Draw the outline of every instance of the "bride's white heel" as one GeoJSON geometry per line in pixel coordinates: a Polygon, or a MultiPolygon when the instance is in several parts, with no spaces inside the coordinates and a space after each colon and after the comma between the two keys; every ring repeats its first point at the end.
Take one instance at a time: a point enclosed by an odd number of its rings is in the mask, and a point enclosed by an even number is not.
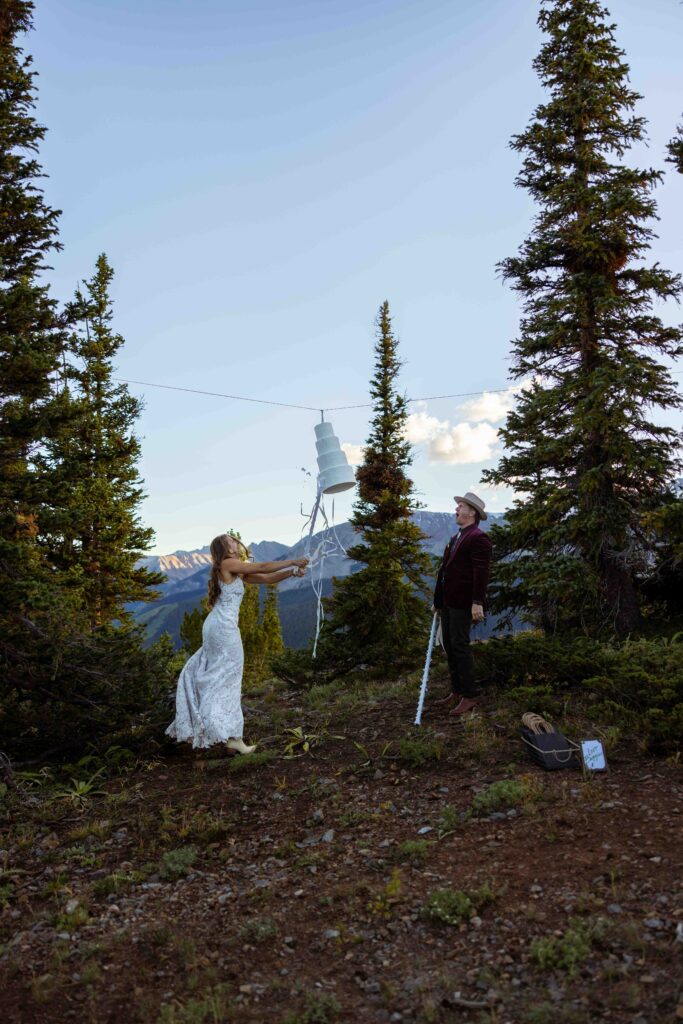
{"type": "Polygon", "coordinates": [[[230,751],[241,754],[252,754],[256,749],[256,745],[246,745],[241,738],[231,738],[226,741],[226,745],[230,751]]]}

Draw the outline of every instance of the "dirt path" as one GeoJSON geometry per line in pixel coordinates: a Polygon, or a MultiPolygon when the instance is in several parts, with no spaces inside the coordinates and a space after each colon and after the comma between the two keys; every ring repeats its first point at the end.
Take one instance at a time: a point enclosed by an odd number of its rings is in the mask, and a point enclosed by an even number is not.
{"type": "Polygon", "coordinates": [[[596,1021],[660,1024],[683,1018],[680,985],[683,944],[682,874],[683,779],[676,764],[650,760],[628,748],[611,755],[609,773],[584,779],[580,771],[544,773],[529,764],[515,735],[513,714],[498,707],[461,727],[430,711],[420,735],[405,725],[414,713],[413,692],[404,698],[313,707],[300,697],[272,694],[252,703],[251,718],[263,739],[261,757],[218,760],[175,755],[110,779],[82,797],[31,787],[20,803],[9,795],[13,820],[0,835],[0,1019],[7,1024],[82,1021],[117,1024],[232,1021],[319,1024],[336,1021],[530,1023],[596,1021]],[[309,753],[289,729],[300,728],[313,745],[309,753]],[[299,757],[282,757],[287,742],[299,757]]]}

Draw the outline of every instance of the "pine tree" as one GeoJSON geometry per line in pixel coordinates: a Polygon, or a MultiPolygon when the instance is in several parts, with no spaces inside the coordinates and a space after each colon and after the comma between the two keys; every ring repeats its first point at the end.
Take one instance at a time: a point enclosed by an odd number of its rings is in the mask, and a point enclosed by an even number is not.
{"type": "Polygon", "coordinates": [[[74,361],[66,373],[72,388],[63,389],[61,399],[66,415],[66,426],[47,445],[56,483],[41,517],[53,563],[81,589],[84,612],[92,629],[113,620],[126,621],[125,603],[154,598],[150,588],[163,581],[163,574],[151,572],[137,563],[153,541],[153,531],[141,525],[138,510],[144,494],[137,466],[142,449],[132,429],[141,410],[141,401],[129,394],[126,385],[112,382],[113,361],[125,341],[112,330],[113,312],[109,289],[114,275],[104,253],[98,258],[94,276],[84,283],[85,292],[78,291],[67,315],[76,328],[70,340],[74,361]]]}
{"type": "Polygon", "coordinates": [[[644,120],[632,113],[639,97],[628,85],[628,68],[603,8],[594,0],[542,0],[539,26],[549,36],[533,64],[550,98],[538,107],[526,131],[512,139],[512,148],[526,156],[516,185],[527,189],[539,207],[534,230],[517,255],[500,263],[503,275],[523,298],[525,316],[513,348],[512,378],[532,380],[500,433],[507,449],[497,468],[484,475],[491,484],[511,486],[521,495],[509,513],[506,527],[491,534],[499,552],[509,557],[497,565],[499,606],[527,611],[547,628],[608,629],[626,635],[640,626],[639,581],[649,566],[651,538],[643,519],[666,499],[677,464],[675,432],[646,418],[649,408],[664,410],[679,406],[679,396],[661,359],[681,354],[683,331],[664,325],[652,312],[653,301],[680,296],[681,279],[644,262],[653,232],[649,226],[657,208],[650,194],[662,173],[630,167],[621,161],[629,147],[644,138],[644,120]]]}
{"type": "Polygon", "coordinates": [[[244,651],[244,672],[243,676],[245,684],[257,682],[261,679],[263,674],[264,654],[263,636],[260,621],[260,614],[259,599],[260,585],[245,585],[244,595],[241,603],[238,623],[244,651]]]}
{"type": "Polygon", "coordinates": [[[397,379],[401,365],[397,355],[398,343],[393,333],[388,302],[384,302],[378,314],[374,374],[370,386],[373,408],[373,418],[362,464],[356,472],[360,493],[350,522],[362,540],[348,551],[348,556],[364,565],[360,571],[335,582],[332,598],[327,602],[330,614],[322,632],[321,659],[338,673],[363,665],[381,673],[389,673],[412,663],[424,646],[429,617],[425,577],[432,572],[431,559],[421,549],[422,532],[411,520],[411,514],[418,506],[413,493],[413,485],[406,472],[412,461],[411,447],[405,436],[407,415],[405,399],[397,392],[397,379]]]}
{"type": "Polygon", "coordinates": [[[165,699],[173,669],[173,655],[165,642],[143,650],[143,631],[131,626],[122,631],[106,625],[94,633],[88,628],[81,574],[59,558],[52,544],[60,500],[65,509],[63,468],[50,451],[55,439],[65,437],[67,421],[77,411],[63,376],[67,342],[66,323],[42,279],[50,254],[60,249],[57,233],[58,212],[46,205],[40,185],[41,171],[36,155],[46,130],[34,120],[35,89],[30,57],[26,57],[15,40],[32,28],[33,3],[28,0],[4,0],[0,8],[0,734],[9,751],[46,755],[57,750],[79,750],[86,743],[127,730],[141,713],[167,715],[165,699]]]}
{"type": "Polygon", "coordinates": [[[669,154],[667,160],[675,165],[678,172],[683,174],[683,124],[677,126],[676,134],[667,147],[669,154]]]}
{"type": "Polygon", "coordinates": [[[53,376],[59,364],[64,340],[57,308],[40,276],[50,254],[60,250],[57,225],[59,213],[46,205],[38,182],[43,175],[35,155],[46,131],[34,121],[35,89],[31,60],[16,43],[16,38],[32,28],[33,4],[27,0],[4,0],[0,13],[0,257],[0,609],[5,641],[17,628],[16,614],[40,588],[46,561],[37,545],[38,525],[35,506],[50,489],[50,475],[39,462],[40,445],[53,431],[59,412],[53,400],[53,376]]]}
{"type": "Polygon", "coordinates": [[[201,605],[184,614],[179,631],[180,637],[184,651],[190,656],[196,652],[202,645],[203,640],[202,633],[203,623],[208,613],[206,607],[205,600],[201,605]]]}
{"type": "Polygon", "coordinates": [[[278,611],[278,595],[276,586],[265,586],[266,595],[261,618],[261,628],[265,659],[265,669],[268,670],[272,659],[282,654],[284,647],[280,619],[278,611]]]}

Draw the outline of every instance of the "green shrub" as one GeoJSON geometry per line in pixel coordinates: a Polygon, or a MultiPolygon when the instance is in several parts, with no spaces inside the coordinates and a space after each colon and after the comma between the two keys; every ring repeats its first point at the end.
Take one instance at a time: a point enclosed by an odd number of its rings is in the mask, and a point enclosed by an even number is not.
{"type": "Polygon", "coordinates": [[[273,761],[278,755],[273,751],[262,751],[230,758],[228,769],[232,774],[237,774],[252,770],[273,761]]]}
{"type": "Polygon", "coordinates": [[[322,672],[312,657],[311,649],[301,650],[287,647],[280,655],[272,659],[270,668],[276,677],[286,682],[291,688],[300,689],[308,689],[317,684],[326,684],[322,672]]]}
{"type": "Polygon", "coordinates": [[[582,637],[546,637],[536,632],[525,632],[475,645],[474,651],[479,673],[498,685],[500,691],[518,704],[520,712],[535,710],[552,719],[563,714],[568,700],[585,710],[594,724],[601,728],[613,726],[638,737],[641,744],[656,753],[671,753],[679,749],[683,732],[683,632],[671,637],[642,638],[609,643],[582,637]]]}
{"type": "MultiPolygon", "coordinates": [[[[146,639],[144,628],[137,626],[103,626],[86,635],[74,630],[61,629],[54,623],[42,623],[46,635],[35,634],[29,643],[34,656],[32,672],[27,675],[24,664],[15,672],[8,669],[3,679],[4,688],[0,701],[0,731],[6,753],[24,758],[41,756],[46,748],[55,747],[71,755],[80,753],[87,747],[97,752],[123,746],[132,752],[157,742],[172,715],[169,697],[176,675],[177,663],[170,639],[165,635],[151,647],[145,647],[146,639]]],[[[59,609],[54,609],[55,618],[59,618],[59,609]]]]}
{"type": "Polygon", "coordinates": [[[255,945],[274,937],[278,931],[278,927],[275,921],[269,917],[256,917],[245,920],[238,932],[238,937],[240,941],[246,944],[255,945]]]}
{"type": "Polygon", "coordinates": [[[454,926],[470,919],[495,899],[495,893],[489,885],[484,885],[480,889],[467,893],[461,890],[445,889],[439,889],[431,892],[423,910],[423,917],[454,926]]]}
{"type": "Polygon", "coordinates": [[[213,987],[208,993],[197,999],[191,999],[180,1005],[166,1004],[162,1005],[157,1020],[157,1024],[213,1024],[231,1019],[228,1015],[230,1011],[230,999],[229,986],[225,984],[220,984],[213,987]]]}
{"type": "Polygon", "coordinates": [[[516,807],[524,801],[526,794],[524,784],[514,779],[496,781],[475,795],[473,801],[473,807],[476,811],[491,812],[516,807]]]}
{"type": "Polygon", "coordinates": [[[408,767],[416,768],[433,761],[439,761],[442,755],[443,749],[443,743],[426,735],[413,738],[408,737],[400,739],[397,760],[408,767]]]}
{"type": "Polygon", "coordinates": [[[341,1006],[333,995],[312,993],[307,994],[304,1010],[300,1013],[290,1013],[283,1019],[283,1024],[330,1024],[337,1019],[341,1011],[341,1006]]]}
{"type": "Polygon", "coordinates": [[[541,970],[549,969],[564,971],[571,977],[575,976],[579,967],[587,958],[605,930],[605,922],[599,918],[592,922],[573,920],[569,927],[561,937],[540,938],[531,943],[531,956],[541,970]]]}
{"type": "Polygon", "coordinates": [[[159,864],[158,873],[161,879],[165,881],[175,881],[180,878],[186,876],[197,858],[197,849],[193,846],[187,846],[168,851],[163,856],[159,864]]]}
{"type": "Polygon", "coordinates": [[[410,862],[417,865],[422,865],[426,860],[430,849],[433,843],[427,840],[408,840],[402,843],[397,849],[394,855],[396,860],[410,862]]]}
{"type": "Polygon", "coordinates": [[[124,891],[133,885],[143,881],[145,877],[144,873],[135,871],[130,873],[115,872],[98,880],[94,883],[93,890],[95,896],[99,898],[124,891]]]}
{"type": "Polygon", "coordinates": [[[455,832],[471,815],[469,811],[462,813],[454,805],[445,805],[441,812],[441,817],[439,823],[438,833],[440,838],[444,838],[449,835],[455,832]]]}

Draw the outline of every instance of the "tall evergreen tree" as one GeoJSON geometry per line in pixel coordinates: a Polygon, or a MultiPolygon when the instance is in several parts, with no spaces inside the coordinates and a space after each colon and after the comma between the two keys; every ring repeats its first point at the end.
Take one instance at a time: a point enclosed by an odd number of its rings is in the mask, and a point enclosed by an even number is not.
{"type": "Polygon", "coordinates": [[[375,349],[375,370],[370,386],[373,408],[373,418],[362,464],[357,470],[358,496],[351,523],[362,540],[348,551],[349,557],[363,564],[362,570],[334,583],[333,597],[327,602],[330,614],[322,632],[321,659],[338,671],[346,671],[364,665],[383,674],[412,663],[423,647],[429,618],[425,578],[432,570],[431,560],[421,547],[422,533],[410,518],[417,506],[412,483],[406,472],[412,461],[411,444],[404,438],[407,415],[405,399],[397,392],[397,380],[401,365],[397,352],[398,342],[393,333],[388,302],[384,302],[379,311],[375,349]]]}
{"type": "Polygon", "coordinates": [[[523,298],[525,315],[513,351],[512,378],[533,378],[501,432],[507,453],[486,477],[493,484],[511,486],[522,495],[509,512],[507,526],[494,537],[498,551],[511,556],[496,566],[500,605],[533,614],[546,628],[612,629],[624,636],[640,624],[638,583],[649,563],[651,536],[643,522],[666,498],[677,467],[677,433],[648,419],[648,409],[668,410],[681,403],[662,358],[681,354],[683,331],[664,325],[652,312],[653,301],[680,296],[681,279],[644,262],[653,232],[649,226],[657,208],[650,194],[662,173],[630,167],[621,162],[628,148],[644,138],[644,119],[632,113],[639,96],[629,87],[627,66],[603,7],[595,0],[542,0],[538,24],[548,37],[533,65],[550,97],[538,107],[526,131],[512,139],[512,149],[526,155],[517,185],[528,190],[539,207],[534,230],[517,255],[501,262],[503,275],[523,298]]]}
{"type": "Polygon", "coordinates": [[[683,174],[683,123],[677,127],[675,135],[668,145],[669,156],[667,158],[668,161],[674,164],[679,173],[683,174]]]}
{"type": "Polygon", "coordinates": [[[62,404],[55,400],[53,385],[64,344],[64,333],[57,307],[41,277],[50,255],[60,249],[57,224],[59,213],[46,205],[40,183],[43,174],[36,155],[46,130],[33,117],[36,91],[31,57],[24,54],[16,40],[32,28],[33,4],[28,0],[5,0],[0,7],[0,684],[7,693],[16,685],[29,690],[45,671],[52,673],[56,655],[53,643],[44,641],[48,635],[58,640],[68,635],[77,612],[77,602],[61,592],[59,575],[53,572],[38,541],[40,526],[37,510],[53,489],[52,473],[41,457],[45,439],[53,435],[61,420],[62,404]]]}
{"type": "Polygon", "coordinates": [[[33,4],[27,0],[4,0],[0,12],[0,270],[0,614],[5,641],[18,630],[17,616],[40,588],[45,562],[35,542],[39,531],[35,506],[50,491],[50,475],[37,457],[44,439],[52,434],[59,411],[53,399],[53,375],[58,367],[64,339],[56,306],[40,276],[50,255],[60,249],[57,225],[59,213],[46,205],[39,183],[43,176],[36,154],[46,130],[33,119],[36,93],[31,59],[17,44],[17,38],[32,28],[33,4]]]}
{"type": "Polygon", "coordinates": [[[55,528],[56,502],[64,479],[62,467],[49,450],[55,439],[65,436],[65,420],[74,414],[74,404],[63,379],[67,326],[42,278],[50,254],[58,250],[57,213],[46,204],[40,186],[41,170],[36,154],[46,130],[34,120],[35,84],[30,59],[17,44],[17,39],[32,28],[33,3],[28,0],[4,0],[0,6],[0,734],[8,751],[28,753],[73,749],[126,728],[141,712],[167,714],[163,702],[168,687],[173,655],[164,642],[144,651],[142,630],[104,628],[92,633],[83,614],[83,588],[77,572],[56,557],[51,541],[55,528]]]}
{"type": "Polygon", "coordinates": [[[277,586],[265,586],[266,594],[261,617],[261,627],[265,658],[265,669],[268,670],[272,659],[282,654],[284,647],[280,619],[278,611],[278,597],[277,586]]]}
{"type": "Polygon", "coordinates": [[[241,603],[238,622],[244,651],[244,671],[243,676],[245,684],[256,682],[262,679],[264,656],[262,631],[260,621],[260,608],[259,603],[260,587],[256,585],[245,585],[244,595],[241,603]]]}
{"type": "Polygon", "coordinates": [[[179,633],[183,649],[190,656],[196,652],[202,645],[203,639],[202,635],[203,623],[208,613],[205,599],[201,604],[190,611],[185,612],[180,626],[179,633]]]}
{"type": "Polygon", "coordinates": [[[133,428],[142,406],[140,400],[130,395],[125,384],[116,384],[112,379],[114,359],[125,341],[112,330],[113,313],[110,291],[113,271],[103,253],[97,260],[96,271],[69,309],[69,318],[76,328],[70,340],[74,361],[67,373],[72,387],[61,395],[68,413],[66,425],[47,445],[57,483],[42,515],[46,528],[46,539],[53,562],[80,588],[84,610],[91,628],[126,618],[125,603],[154,598],[150,588],[163,581],[163,574],[151,572],[137,563],[153,541],[153,531],[140,523],[139,507],[144,494],[138,468],[141,447],[133,428]]]}

